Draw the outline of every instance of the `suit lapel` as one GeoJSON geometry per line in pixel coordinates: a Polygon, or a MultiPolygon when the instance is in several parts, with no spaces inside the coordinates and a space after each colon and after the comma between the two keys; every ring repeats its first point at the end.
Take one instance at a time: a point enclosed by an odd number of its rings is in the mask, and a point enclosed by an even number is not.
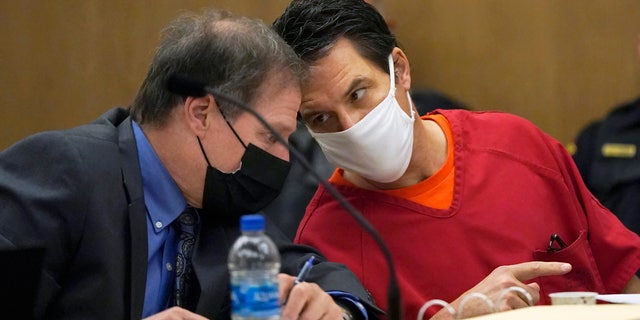
{"type": "Polygon", "coordinates": [[[129,207],[130,235],[131,241],[130,272],[131,296],[130,301],[131,319],[141,319],[143,307],[146,287],[146,277],[148,261],[147,255],[147,239],[145,214],[146,212],[144,201],[140,199],[133,202],[129,207]]]}
{"type": "Polygon", "coordinates": [[[223,316],[219,313],[228,313],[230,309],[229,284],[229,275],[226,263],[229,249],[235,239],[239,234],[239,229],[237,225],[231,224],[221,223],[204,214],[201,214],[201,226],[193,255],[192,261],[195,274],[200,286],[201,291],[196,311],[200,314],[211,317],[217,316],[218,317],[223,316]]]}
{"type": "Polygon", "coordinates": [[[131,118],[128,117],[118,125],[119,133],[119,143],[122,175],[124,192],[126,193],[129,204],[128,211],[129,215],[130,243],[130,250],[129,254],[130,268],[129,278],[130,284],[130,319],[141,319],[143,308],[146,282],[148,246],[146,222],[146,208],[144,203],[143,192],[137,149],[131,123],[131,118]]]}

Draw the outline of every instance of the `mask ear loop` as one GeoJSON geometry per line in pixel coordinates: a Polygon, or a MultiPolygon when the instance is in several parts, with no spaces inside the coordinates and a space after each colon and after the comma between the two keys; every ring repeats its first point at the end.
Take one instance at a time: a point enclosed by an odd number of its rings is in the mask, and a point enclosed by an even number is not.
{"type": "Polygon", "coordinates": [[[415,113],[414,106],[412,100],[412,99],[408,90],[406,92],[408,101],[409,103],[411,115],[411,120],[415,120],[415,113]]]}
{"type": "Polygon", "coordinates": [[[230,123],[227,118],[224,114],[223,112],[217,104],[216,102],[216,105],[220,113],[230,129],[245,149],[247,148],[247,146],[243,141],[230,123]]]}
{"type": "MultiPolygon", "coordinates": [[[[221,115],[235,136],[246,150],[247,146],[243,141],[238,134],[234,129],[222,111],[219,107],[216,102],[217,109],[218,109],[221,115]]],[[[196,136],[199,146],[208,165],[211,167],[211,165],[207,157],[200,139],[198,136],[196,136]]]]}
{"type": "Polygon", "coordinates": [[[211,167],[211,165],[207,157],[200,139],[198,136],[196,136],[197,140],[203,155],[209,167],[211,167]]]}
{"type": "MultiPolygon", "coordinates": [[[[396,70],[395,68],[393,59],[392,54],[389,54],[388,61],[389,65],[390,83],[390,93],[393,92],[394,97],[395,95],[395,90],[397,89],[395,85],[396,70]]],[[[410,107],[410,120],[415,120],[415,112],[413,106],[412,100],[410,96],[408,89],[406,92],[410,107]]]]}
{"type": "Polygon", "coordinates": [[[395,97],[395,89],[396,91],[395,80],[394,61],[393,62],[392,54],[389,54],[388,59],[389,68],[390,82],[390,94],[393,94],[395,97]]]}
{"type": "Polygon", "coordinates": [[[223,117],[228,126],[231,130],[238,140],[246,150],[247,146],[242,140],[229,122],[223,114],[223,117]]]}

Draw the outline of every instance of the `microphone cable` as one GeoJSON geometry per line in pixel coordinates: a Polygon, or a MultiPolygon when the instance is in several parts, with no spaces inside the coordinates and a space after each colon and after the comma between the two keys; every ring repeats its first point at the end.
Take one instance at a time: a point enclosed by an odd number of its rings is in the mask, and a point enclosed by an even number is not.
{"type": "Polygon", "coordinates": [[[320,176],[307,160],[297,149],[290,146],[287,140],[274,129],[256,110],[246,103],[235,98],[227,94],[218,91],[210,87],[204,82],[182,75],[174,74],[169,77],[167,83],[167,89],[171,92],[183,96],[188,96],[201,97],[207,94],[213,95],[214,99],[220,98],[237,106],[250,113],[259,120],[259,122],[273,134],[278,142],[285,146],[290,152],[303,166],[318,181],[361,226],[365,231],[371,235],[382,252],[388,266],[389,272],[389,277],[387,298],[388,306],[387,315],[390,320],[401,320],[401,312],[400,293],[395,271],[395,267],[388,247],[378,232],[360,212],[332,185],[320,176]]]}

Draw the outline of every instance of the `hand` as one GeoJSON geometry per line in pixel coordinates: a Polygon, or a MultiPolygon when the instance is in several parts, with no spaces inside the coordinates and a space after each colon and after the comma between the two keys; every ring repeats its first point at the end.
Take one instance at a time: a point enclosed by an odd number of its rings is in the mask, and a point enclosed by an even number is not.
{"type": "Polygon", "coordinates": [[[294,286],[295,277],[285,274],[278,274],[280,302],[287,300],[287,303],[282,307],[281,320],[295,319],[316,319],[333,320],[342,319],[343,309],[336,304],[332,298],[315,283],[302,282],[294,286]]]}
{"type": "Polygon", "coordinates": [[[198,315],[187,310],[179,307],[173,307],[151,316],[142,320],[208,320],[205,317],[198,315]]]}
{"type": "MultiPolygon", "coordinates": [[[[514,286],[522,288],[530,294],[533,300],[533,304],[537,304],[540,298],[539,292],[540,288],[537,283],[524,284],[523,282],[534,278],[543,276],[562,275],[568,273],[571,269],[571,265],[567,263],[555,262],[540,262],[534,261],[511,265],[498,267],[479,283],[471,289],[450,304],[459,312],[458,307],[459,304],[466,294],[473,292],[478,292],[485,295],[494,302],[497,310],[504,311],[521,308],[528,306],[528,300],[517,292],[512,291],[504,295],[501,301],[496,301],[502,291],[507,288],[514,286]]],[[[463,312],[465,317],[475,316],[487,313],[487,304],[479,300],[473,301],[469,299],[469,303],[465,304],[463,312]]],[[[451,319],[447,310],[441,310],[431,319],[451,319]]]]}

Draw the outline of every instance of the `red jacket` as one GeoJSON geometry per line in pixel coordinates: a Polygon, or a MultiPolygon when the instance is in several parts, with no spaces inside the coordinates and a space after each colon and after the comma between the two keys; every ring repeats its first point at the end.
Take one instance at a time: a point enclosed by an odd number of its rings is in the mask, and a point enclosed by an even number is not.
{"type": "MultiPolygon", "coordinates": [[[[419,308],[428,300],[436,298],[451,302],[482,280],[496,267],[536,260],[570,262],[574,268],[568,275],[531,279],[541,285],[541,304],[548,304],[550,292],[587,290],[602,293],[619,293],[640,267],[640,237],[623,226],[615,216],[601,205],[586,188],[571,158],[562,145],[522,118],[500,112],[473,112],[458,110],[440,110],[450,123],[454,139],[455,180],[453,201],[450,208],[445,210],[432,209],[410,201],[379,192],[345,186],[335,186],[371,222],[388,244],[395,264],[401,292],[405,319],[415,319],[419,308]],[[550,236],[553,232],[559,234],[569,247],[559,252],[547,253],[550,236]]],[[[388,272],[383,256],[373,240],[324,188],[320,187],[311,201],[299,228],[295,241],[316,247],[332,260],[346,264],[361,280],[379,305],[386,308],[388,272]]]]}

